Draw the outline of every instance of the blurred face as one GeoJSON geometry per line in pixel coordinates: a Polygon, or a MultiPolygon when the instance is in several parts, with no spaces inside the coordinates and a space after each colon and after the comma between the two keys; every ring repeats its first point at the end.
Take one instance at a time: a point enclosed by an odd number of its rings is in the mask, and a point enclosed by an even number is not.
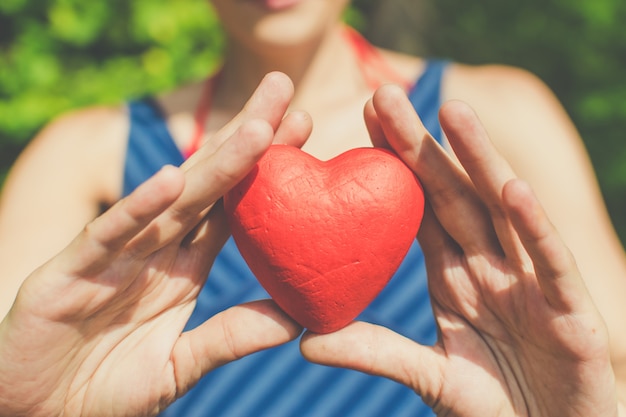
{"type": "Polygon", "coordinates": [[[334,26],[340,19],[343,11],[349,4],[349,0],[212,0],[215,9],[220,17],[223,27],[228,34],[239,42],[254,46],[268,45],[281,46],[296,45],[318,36],[328,29],[334,26]]]}

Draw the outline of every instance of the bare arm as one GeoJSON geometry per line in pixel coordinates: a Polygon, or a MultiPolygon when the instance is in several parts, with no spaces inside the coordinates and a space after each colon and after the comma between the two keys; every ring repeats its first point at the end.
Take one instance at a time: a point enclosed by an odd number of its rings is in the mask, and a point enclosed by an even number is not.
{"type": "Polygon", "coordinates": [[[102,204],[111,204],[118,198],[122,172],[121,161],[127,128],[126,116],[124,110],[99,108],[81,111],[64,116],[53,122],[34,138],[12,168],[3,188],[0,200],[0,317],[6,314],[23,279],[37,267],[59,251],[91,220],[98,214],[102,204]]]}
{"type": "Polygon", "coordinates": [[[611,355],[622,398],[626,398],[626,333],[623,328],[623,319],[626,315],[626,304],[622,301],[626,290],[626,263],[623,249],[610,222],[590,161],[578,132],[554,94],[535,76],[519,69],[497,66],[480,68],[455,67],[450,74],[447,96],[464,100],[474,107],[481,118],[495,145],[509,162],[518,176],[530,184],[567,245],[573,253],[586,284],[609,329],[611,355]]]}

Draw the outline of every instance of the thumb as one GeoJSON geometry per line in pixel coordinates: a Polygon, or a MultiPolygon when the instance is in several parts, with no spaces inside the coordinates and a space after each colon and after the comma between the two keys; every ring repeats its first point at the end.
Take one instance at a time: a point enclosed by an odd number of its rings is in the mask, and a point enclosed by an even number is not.
{"type": "Polygon", "coordinates": [[[299,336],[302,328],[290,318],[271,300],[259,300],[232,307],[217,314],[196,328],[183,333],[177,342],[172,353],[172,360],[174,364],[177,378],[177,393],[184,393],[204,375],[210,371],[229,362],[239,359],[253,353],[289,342],[299,336]]]}
{"type": "Polygon", "coordinates": [[[311,362],[323,365],[346,368],[391,379],[412,389],[428,404],[432,404],[439,397],[442,380],[444,359],[434,348],[421,345],[385,327],[362,322],[354,322],[337,332],[326,334],[305,333],[301,340],[300,348],[304,357],[311,362]]]}

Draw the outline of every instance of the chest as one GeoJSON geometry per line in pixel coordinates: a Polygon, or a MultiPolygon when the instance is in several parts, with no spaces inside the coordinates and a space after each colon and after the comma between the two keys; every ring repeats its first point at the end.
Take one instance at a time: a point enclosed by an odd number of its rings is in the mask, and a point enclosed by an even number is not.
{"type": "Polygon", "coordinates": [[[367,147],[372,146],[363,117],[363,107],[365,103],[365,99],[354,101],[348,105],[329,106],[323,109],[310,111],[313,122],[313,129],[310,137],[302,149],[321,160],[328,160],[350,149],[361,147],[367,147]]]}

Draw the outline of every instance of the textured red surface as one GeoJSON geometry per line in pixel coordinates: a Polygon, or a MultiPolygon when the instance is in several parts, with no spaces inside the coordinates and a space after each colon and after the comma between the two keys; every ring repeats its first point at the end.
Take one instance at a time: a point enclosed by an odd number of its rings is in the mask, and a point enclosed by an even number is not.
{"type": "Polygon", "coordinates": [[[416,236],[423,214],[424,198],[421,186],[412,172],[391,152],[376,148],[361,148],[348,151],[327,162],[321,161],[294,147],[283,145],[273,145],[246,178],[225,196],[225,206],[234,239],[244,258],[261,284],[284,311],[309,330],[320,333],[332,332],[348,324],[367,306],[384,287],[398,267],[416,236]]]}

